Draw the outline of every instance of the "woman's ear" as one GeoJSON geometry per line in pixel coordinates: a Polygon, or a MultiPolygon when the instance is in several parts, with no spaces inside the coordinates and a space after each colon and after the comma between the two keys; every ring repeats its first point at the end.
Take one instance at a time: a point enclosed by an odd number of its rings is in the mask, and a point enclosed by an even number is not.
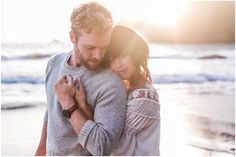
{"type": "Polygon", "coordinates": [[[70,31],[70,39],[73,44],[76,44],[76,37],[73,31],[70,31]]]}

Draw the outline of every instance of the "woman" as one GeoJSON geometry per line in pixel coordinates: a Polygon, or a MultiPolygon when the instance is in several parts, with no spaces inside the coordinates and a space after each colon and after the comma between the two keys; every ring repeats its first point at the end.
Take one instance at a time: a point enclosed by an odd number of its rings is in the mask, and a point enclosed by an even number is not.
{"type": "MultiPolygon", "coordinates": [[[[112,35],[111,42],[105,57],[103,65],[105,66],[109,65],[112,70],[123,79],[126,85],[128,94],[126,116],[124,129],[121,137],[119,142],[112,152],[112,155],[141,155],[160,155],[159,151],[160,129],[160,107],[158,94],[151,84],[151,78],[150,73],[148,69],[147,64],[149,53],[149,49],[147,44],[143,38],[130,28],[123,26],[115,26],[112,35]]],[[[86,97],[84,89],[81,81],[79,82],[80,87],[76,89],[76,94],[75,98],[79,106],[86,116],[87,118],[92,119],[93,115],[92,111],[89,109],[89,105],[86,105],[86,97]]]]}

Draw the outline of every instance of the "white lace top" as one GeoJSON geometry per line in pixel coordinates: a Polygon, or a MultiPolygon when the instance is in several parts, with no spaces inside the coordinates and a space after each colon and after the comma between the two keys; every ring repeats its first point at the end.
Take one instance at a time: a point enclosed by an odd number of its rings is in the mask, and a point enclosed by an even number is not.
{"type": "Polygon", "coordinates": [[[113,151],[111,155],[126,155],[130,156],[134,155],[143,156],[150,155],[155,156],[160,155],[159,151],[160,135],[160,106],[158,93],[156,91],[153,87],[144,88],[136,89],[130,93],[128,97],[126,117],[125,122],[125,126],[121,137],[119,143],[113,151]]]}

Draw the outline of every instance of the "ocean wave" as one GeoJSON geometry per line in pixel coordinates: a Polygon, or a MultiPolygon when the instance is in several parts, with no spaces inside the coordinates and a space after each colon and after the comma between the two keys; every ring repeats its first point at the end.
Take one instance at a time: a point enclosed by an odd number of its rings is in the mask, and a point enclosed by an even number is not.
{"type": "Polygon", "coordinates": [[[7,50],[9,51],[18,49],[16,50],[24,50],[41,49],[48,48],[65,47],[70,47],[71,45],[70,43],[66,43],[58,40],[56,39],[50,42],[32,42],[26,43],[28,42],[24,43],[26,42],[21,43],[21,42],[16,43],[8,42],[2,42],[2,44],[1,45],[3,50],[7,50]]]}
{"type": "Polygon", "coordinates": [[[235,80],[236,79],[232,76],[215,75],[205,74],[199,74],[195,75],[152,75],[153,83],[156,84],[162,84],[179,83],[196,83],[213,82],[217,81],[228,82],[234,82],[235,80]]]}
{"type": "MultiPolygon", "coordinates": [[[[235,52],[234,44],[216,44],[210,45],[212,44],[200,45],[181,45],[155,44],[150,44],[150,58],[153,59],[210,59],[234,59],[235,55],[234,50],[235,52]]],[[[41,43],[2,43],[1,58],[2,60],[31,59],[35,59],[39,58],[48,57],[56,52],[61,52],[69,50],[74,47],[70,43],[66,43],[56,40],[51,41],[53,42],[41,43]]]]}
{"type": "MultiPolygon", "coordinates": [[[[150,59],[184,59],[182,60],[189,59],[198,59],[202,60],[202,59],[206,60],[219,59],[228,59],[233,58],[233,57],[221,55],[213,54],[209,54],[211,55],[194,56],[190,56],[174,55],[158,56],[150,56],[150,59]]],[[[1,55],[1,59],[2,61],[15,60],[20,60],[31,59],[35,59],[48,58],[54,54],[55,53],[48,54],[32,53],[28,54],[20,55],[9,56],[5,55],[1,55]]]]}
{"type": "Polygon", "coordinates": [[[43,84],[44,82],[44,78],[42,77],[32,77],[22,76],[18,76],[16,77],[2,77],[1,82],[3,84],[11,84],[22,83],[37,84],[43,84]]]}
{"type": "Polygon", "coordinates": [[[150,56],[150,59],[201,59],[199,60],[206,59],[210,59],[208,60],[215,59],[229,59],[234,57],[227,55],[229,56],[215,54],[203,55],[199,56],[201,55],[195,56],[185,56],[178,54],[180,55],[167,55],[163,56],[165,55],[161,56],[150,56]]]}
{"type": "Polygon", "coordinates": [[[10,56],[2,55],[1,58],[2,61],[11,60],[17,60],[32,59],[36,59],[47,58],[51,56],[53,54],[45,54],[35,53],[31,53],[33,54],[22,55],[10,56]]]}
{"type": "MultiPolygon", "coordinates": [[[[217,75],[203,74],[199,74],[195,75],[152,75],[153,83],[154,84],[162,84],[181,83],[198,83],[213,82],[217,81],[226,82],[234,82],[235,80],[236,79],[232,76],[217,75]]],[[[16,77],[2,77],[1,83],[6,84],[26,83],[33,84],[43,84],[44,82],[44,78],[42,77],[32,77],[22,76],[18,76],[16,77]]]]}
{"type": "MultiPolygon", "coordinates": [[[[194,56],[190,56],[174,55],[158,56],[150,56],[150,59],[225,59],[232,58],[232,57],[221,55],[213,54],[209,54],[211,55],[194,56]]],[[[45,58],[49,57],[53,55],[53,53],[49,54],[32,53],[28,53],[30,54],[16,55],[12,56],[8,56],[3,54],[2,56],[1,54],[1,59],[2,61],[11,60],[15,60],[32,59],[38,59],[45,58]]]]}

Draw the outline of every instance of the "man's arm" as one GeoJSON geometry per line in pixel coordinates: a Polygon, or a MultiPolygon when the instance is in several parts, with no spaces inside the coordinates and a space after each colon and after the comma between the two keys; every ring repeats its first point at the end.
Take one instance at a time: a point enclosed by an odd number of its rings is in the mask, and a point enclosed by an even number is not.
{"type": "MultiPolygon", "coordinates": [[[[41,135],[40,141],[37,149],[35,153],[35,156],[45,156],[46,154],[46,148],[47,132],[47,127],[48,115],[48,111],[47,108],[44,116],[44,121],[42,130],[41,135]]],[[[48,62],[46,67],[45,78],[45,90],[46,88],[47,89],[47,85],[49,76],[51,72],[53,65],[52,67],[53,63],[53,60],[54,56],[50,58],[48,62]]],[[[46,90],[46,94],[47,92],[47,90],[46,90]]],[[[48,98],[48,93],[47,96],[48,98]]]]}
{"type": "MultiPolygon", "coordinates": [[[[82,147],[87,149],[92,155],[110,155],[114,145],[117,144],[119,138],[122,132],[124,126],[124,122],[126,109],[126,89],[123,83],[118,80],[117,82],[113,82],[105,89],[101,90],[99,98],[96,102],[96,106],[94,110],[94,121],[88,120],[84,115],[80,109],[75,110],[70,117],[70,121],[74,129],[78,136],[78,141],[82,146],[82,147]]],[[[56,83],[55,90],[61,105],[62,105],[62,109],[68,109],[74,105],[75,103],[74,97],[75,93],[73,85],[72,76],[64,76],[56,83]]]]}
{"type": "Polygon", "coordinates": [[[37,149],[35,153],[35,156],[46,156],[46,146],[47,132],[47,121],[44,121],[41,135],[40,142],[37,149]]]}
{"type": "Polygon", "coordinates": [[[71,116],[70,121],[74,129],[78,136],[79,143],[85,148],[93,155],[110,155],[114,145],[117,144],[119,138],[123,129],[124,124],[126,99],[116,99],[120,96],[116,97],[116,93],[113,93],[113,97],[111,93],[109,100],[108,98],[108,103],[107,105],[105,101],[104,104],[97,104],[95,109],[94,116],[94,121],[90,120],[89,120],[84,116],[82,111],[81,109],[77,109],[71,116]]]}
{"type": "MultiPolygon", "coordinates": [[[[125,86],[118,82],[116,84],[109,87],[109,89],[103,91],[97,101],[96,106],[94,110],[94,121],[88,120],[83,124],[82,128],[79,128],[79,131],[76,131],[78,135],[78,140],[81,145],[85,148],[93,155],[110,155],[114,146],[117,144],[123,129],[124,125],[125,116],[126,110],[126,89],[121,87],[125,86]]],[[[75,114],[72,116],[76,116],[76,112],[75,114]]]]}

